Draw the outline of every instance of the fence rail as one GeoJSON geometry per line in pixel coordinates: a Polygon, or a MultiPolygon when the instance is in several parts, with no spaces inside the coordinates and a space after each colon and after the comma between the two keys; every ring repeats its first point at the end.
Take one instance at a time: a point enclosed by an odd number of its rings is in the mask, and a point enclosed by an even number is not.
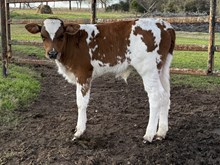
{"type": "MultiPolygon", "coordinates": [[[[203,17],[157,17],[155,18],[160,18],[172,24],[178,23],[179,24],[191,24],[193,23],[198,24],[205,23],[209,23],[209,17],[207,16],[203,17]]],[[[12,24],[23,24],[34,23],[38,23],[38,24],[42,23],[44,19],[10,19],[9,23],[12,24]]],[[[108,23],[112,22],[121,21],[134,20],[138,18],[123,18],[121,19],[97,19],[97,23],[108,23]]],[[[66,23],[74,23],[85,24],[89,24],[91,20],[89,19],[64,19],[62,20],[66,23]]],[[[217,18],[216,19],[216,23],[220,23],[220,17],[219,17],[217,18]]]]}
{"type": "MultiPolygon", "coordinates": [[[[180,44],[175,46],[175,50],[182,51],[208,51],[208,46],[206,45],[186,45],[180,44]]],[[[41,41],[32,41],[16,40],[11,40],[9,43],[13,45],[23,45],[38,46],[43,46],[41,41]]],[[[215,52],[220,52],[220,45],[216,45],[215,47],[214,45],[215,52]]]]}
{"type": "MultiPolygon", "coordinates": [[[[186,45],[180,44],[175,46],[175,50],[184,51],[208,51],[208,45],[186,45]]],[[[217,45],[213,46],[213,47],[215,51],[216,52],[220,52],[220,45],[217,45]]]]}
{"type": "MultiPolygon", "coordinates": [[[[165,18],[161,17],[162,19],[167,21],[171,23],[190,23],[188,24],[193,23],[209,23],[209,16],[203,16],[199,17],[169,17],[165,18]]],[[[215,21],[220,23],[220,17],[216,17],[215,21]]]]}
{"type": "MultiPolygon", "coordinates": [[[[204,76],[207,75],[207,71],[205,70],[198,69],[194,69],[182,68],[183,69],[177,68],[170,68],[170,72],[174,74],[183,74],[196,75],[200,75],[204,76]]],[[[49,60],[38,60],[28,59],[24,59],[14,58],[12,62],[15,63],[19,64],[23,64],[40,65],[54,65],[54,62],[49,60]]],[[[220,72],[215,72],[215,70],[212,74],[212,76],[220,76],[220,72]]]]}
{"type": "MultiPolygon", "coordinates": [[[[35,23],[40,24],[42,23],[44,19],[12,19],[8,22],[11,24],[22,24],[35,23]]],[[[84,24],[88,24],[90,23],[90,19],[61,19],[66,23],[73,23],[84,24]]]]}
{"type": "MultiPolygon", "coordinates": [[[[186,24],[199,23],[197,24],[205,23],[209,23],[209,16],[202,16],[196,17],[192,17],[188,16],[190,17],[153,17],[156,18],[160,18],[172,24],[178,23],[181,24],[186,24]]],[[[97,22],[100,23],[105,23],[117,21],[131,20],[138,19],[136,18],[123,18],[121,19],[97,19],[97,22]]],[[[215,21],[218,23],[220,23],[220,17],[216,17],[215,21]]]]}

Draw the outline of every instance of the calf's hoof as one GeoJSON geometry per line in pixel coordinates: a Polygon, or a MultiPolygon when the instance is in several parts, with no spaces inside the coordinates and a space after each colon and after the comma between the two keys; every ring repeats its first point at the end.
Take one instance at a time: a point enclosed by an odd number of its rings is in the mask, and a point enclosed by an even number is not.
{"type": "Polygon", "coordinates": [[[146,142],[152,143],[152,141],[163,141],[161,140],[165,139],[165,137],[156,135],[152,138],[153,137],[144,136],[143,144],[144,143],[148,143],[146,142]]]}
{"type": "Polygon", "coordinates": [[[72,141],[76,141],[76,139],[79,139],[84,132],[85,131],[80,131],[76,129],[74,136],[72,139],[72,141]]]}
{"type": "Polygon", "coordinates": [[[156,138],[161,139],[159,138],[164,139],[165,139],[168,129],[168,126],[166,125],[161,125],[158,130],[156,134],[156,138]]]}
{"type": "Polygon", "coordinates": [[[161,140],[165,139],[165,137],[156,135],[154,138],[154,139],[158,141],[163,141],[161,140]]]}
{"type": "Polygon", "coordinates": [[[144,143],[149,142],[151,143],[153,141],[154,135],[145,134],[143,138],[144,140],[143,141],[144,143]]]}

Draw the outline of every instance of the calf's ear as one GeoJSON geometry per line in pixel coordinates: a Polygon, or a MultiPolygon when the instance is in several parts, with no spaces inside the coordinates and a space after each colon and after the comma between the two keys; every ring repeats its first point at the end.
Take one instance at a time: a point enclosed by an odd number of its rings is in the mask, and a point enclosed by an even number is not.
{"type": "Polygon", "coordinates": [[[69,24],[65,25],[65,32],[71,35],[72,35],[76,34],[79,30],[80,29],[80,25],[76,24],[69,24]]]}
{"type": "Polygon", "coordinates": [[[35,34],[41,31],[41,26],[34,23],[30,23],[30,24],[25,25],[26,30],[33,34],[35,34]]]}

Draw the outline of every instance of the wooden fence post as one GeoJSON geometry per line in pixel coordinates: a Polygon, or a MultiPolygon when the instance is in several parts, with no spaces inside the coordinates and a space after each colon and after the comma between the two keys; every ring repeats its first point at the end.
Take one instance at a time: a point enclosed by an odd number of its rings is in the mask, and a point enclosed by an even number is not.
{"type": "Polygon", "coordinates": [[[207,74],[212,74],[213,72],[214,64],[214,60],[215,44],[215,24],[216,8],[216,0],[210,0],[210,10],[209,27],[209,38],[208,55],[208,67],[207,74]]]}
{"type": "Polygon", "coordinates": [[[92,19],[91,17],[91,23],[94,24],[96,23],[96,0],[92,0],[91,9],[92,17],[91,15],[92,19]]]}
{"type": "Polygon", "coordinates": [[[6,3],[6,17],[7,25],[6,23],[7,27],[7,60],[11,58],[12,57],[12,53],[11,42],[10,43],[11,39],[11,25],[10,12],[10,8],[9,3],[6,3]]]}
{"type": "Polygon", "coordinates": [[[3,77],[7,77],[7,34],[6,25],[7,27],[6,22],[6,2],[5,0],[1,0],[1,5],[0,3],[1,7],[1,37],[2,45],[1,43],[2,49],[2,69],[3,77]]]}

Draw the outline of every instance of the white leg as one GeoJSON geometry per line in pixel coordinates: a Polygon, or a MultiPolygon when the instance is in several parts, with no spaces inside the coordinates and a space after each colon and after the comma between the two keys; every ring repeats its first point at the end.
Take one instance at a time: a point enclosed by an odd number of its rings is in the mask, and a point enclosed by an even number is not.
{"type": "Polygon", "coordinates": [[[157,139],[159,140],[164,139],[168,130],[168,114],[170,107],[170,88],[169,79],[161,77],[162,78],[160,78],[164,88],[166,92],[165,91],[165,95],[162,102],[161,103],[160,113],[159,118],[159,125],[157,133],[157,139]]]}
{"type": "Polygon", "coordinates": [[[165,91],[160,81],[158,73],[152,73],[149,75],[142,76],[145,88],[146,92],[147,91],[149,99],[150,111],[149,120],[145,135],[144,136],[144,140],[151,142],[156,134],[157,127],[160,113],[160,111],[164,97],[165,91]]]}
{"type": "Polygon", "coordinates": [[[170,77],[169,70],[170,64],[172,60],[172,56],[170,53],[167,58],[166,62],[163,68],[162,69],[160,76],[160,79],[164,89],[165,89],[166,93],[166,97],[164,97],[161,108],[160,113],[159,121],[159,125],[157,133],[157,139],[159,140],[164,139],[168,130],[168,115],[170,107],[170,77]]]}
{"type": "Polygon", "coordinates": [[[168,115],[170,103],[170,101],[169,97],[165,96],[166,98],[165,97],[161,106],[159,118],[159,125],[157,133],[157,140],[161,140],[164,139],[168,130],[168,115]]]}
{"type": "Polygon", "coordinates": [[[89,101],[90,94],[90,90],[89,85],[84,85],[82,86],[81,84],[77,83],[76,87],[77,87],[76,93],[77,99],[78,113],[78,117],[76,129],[73,140],[80,137],[84,132],[86,129],[87,116],[86,111],[89,101]]]}

